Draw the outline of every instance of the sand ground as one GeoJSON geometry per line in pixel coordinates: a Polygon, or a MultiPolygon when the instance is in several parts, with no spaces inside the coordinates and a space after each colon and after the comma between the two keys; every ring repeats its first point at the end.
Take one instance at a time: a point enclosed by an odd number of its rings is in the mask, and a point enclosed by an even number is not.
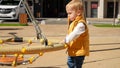
{"type": "MultiPolygon", "coordinates": [[[[120,28],[106,28],[96,27],[92,25],[88,25],[89,29],[90,37],[90,47],[91,53],[90,51],[90,56],[86,57],[83,66],[83,68],[120,68],[120,28]]],[[[43,56],[41,56],[35,61],[31,64],[21,65],[19,65],[15,68],[67,68],[67,63],[66,65],[67,57],[67,53],[66,55],[65,50],[61,50],[59,51],[44,53],[43,56]]],[[[40,25],[41,29],[45,35],[48,39],[53,40],[57,42],[59,42],[64,39],[65,35],[66,35],[67,25],[65,24],[46,24],[44,25],[40,25]]],[[[28,26],[16,26],[18,27],[11,26],[7,27],[5,26],[1,26],[0,29],[0,38],[12,37],[11,36],[11,35],[7,33],[13,32],[17,33],[16,35],[20,37],[36,37],[36,32],[33,25],[31,24],[28,26]]],[[[0,68],[12,68],[14,67],[4,65],[0,65],[0,68]]],[[[33,55],[37,56],[37,54],[33,54],[32,57],[33,55]]]]}

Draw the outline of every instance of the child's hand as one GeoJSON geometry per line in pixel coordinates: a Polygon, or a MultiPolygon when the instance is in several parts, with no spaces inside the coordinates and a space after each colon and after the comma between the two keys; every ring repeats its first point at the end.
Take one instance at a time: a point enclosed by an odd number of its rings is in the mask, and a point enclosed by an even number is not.
{"type": "Polygon", "coordinates": [[[67,48],[68,48],[69,45],[66,43],[65,44],[65,40],[63,40],[59,43],[62,44],[64,44],[64,47],[67,48]]]}

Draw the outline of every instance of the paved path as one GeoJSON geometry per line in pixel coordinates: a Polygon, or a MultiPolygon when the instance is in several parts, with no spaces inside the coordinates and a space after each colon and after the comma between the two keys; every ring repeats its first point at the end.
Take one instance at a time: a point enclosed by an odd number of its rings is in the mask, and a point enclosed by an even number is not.
{"type": "MultiPolygon", "coordinates": [[[[86,57],[85,61],[83,65],[83,68],[120,68],[120,28],[105,28],[95,27],[91,25],[89,25],[90,41],[90,47],[91,53],[90,51],[90,56],[86,57]]],[[[67,68],[66,62],[67,54],[65,54],[65,50],[61,50],[59,51],[58,51],[46,53],[35,61],[33,64],[22,65],[18,65],[17,68],[67,68]]],[[[67,25],[63,24],[47,24],[45,25],[40,25],[40,26],[44,33],[47,37],[48,39],[57,41],[58,42],[65,38],[67,27],[67,25]]],[[[12,37],[11,36],[11,35],[7,33],[11,32],[15,32],[18,34],[16,34],[17,36],[26,37],[34,37],[36,36],[34,27],[30,23],[30,26],[24,26],[12,27],[14,26],[9,27],[1,26],[0,29],[0,38],[12,37]]],[[[13,67],[7,66],[0,66],[0,68],[11,68],[13,67]]],[[[35,55],[36,57],[36,54],[35,55]]]]}

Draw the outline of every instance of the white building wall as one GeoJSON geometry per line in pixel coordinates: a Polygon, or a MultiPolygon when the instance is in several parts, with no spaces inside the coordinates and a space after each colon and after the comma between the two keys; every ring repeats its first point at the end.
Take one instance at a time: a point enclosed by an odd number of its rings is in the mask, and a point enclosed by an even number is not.
{"type": "Polygon", "coordinates": [[[118,18],[120,18],[120,1],[118,3],[119,5],[119,7],[118,10],[119,8],[118,13],[118,18]]]}
{"type": "Polygon", "coordinates": [[[104,18],[104,0],[99,0],[98,3],[98,18],[104,18]]]}
{"type": "MultiPolygon", "coordinates": [[[[98,17],[96,18],[103,18],[107,17],[107,2],[114,2],[114,0],[85,0],[83,1],[87,1],[87,10],[88,8],[87,13],[87,17],[91,17],[91,2],[94,1],[98,1],[98,16],[97,14],[98,17]]],[[[117,1],[119,6],[118,7],[117,9],[119,9],[118,12],[118,13],[120,17],[120,0],[115,0],[117,1]]]]}

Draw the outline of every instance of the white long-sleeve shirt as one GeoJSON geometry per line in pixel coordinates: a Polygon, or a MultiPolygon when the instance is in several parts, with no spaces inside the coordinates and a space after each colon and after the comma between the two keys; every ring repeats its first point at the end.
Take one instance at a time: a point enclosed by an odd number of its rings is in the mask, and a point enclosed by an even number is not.
{"type": "Polygon", "coordinates": [[[83,33],[85,32],[85,25],[82,23],[78,23],[76,27],[74,29],[70,34],[66,36],[65,40],[65,44],[66,42],[67,44],[71,41],[77,38],[83,33]]]}

